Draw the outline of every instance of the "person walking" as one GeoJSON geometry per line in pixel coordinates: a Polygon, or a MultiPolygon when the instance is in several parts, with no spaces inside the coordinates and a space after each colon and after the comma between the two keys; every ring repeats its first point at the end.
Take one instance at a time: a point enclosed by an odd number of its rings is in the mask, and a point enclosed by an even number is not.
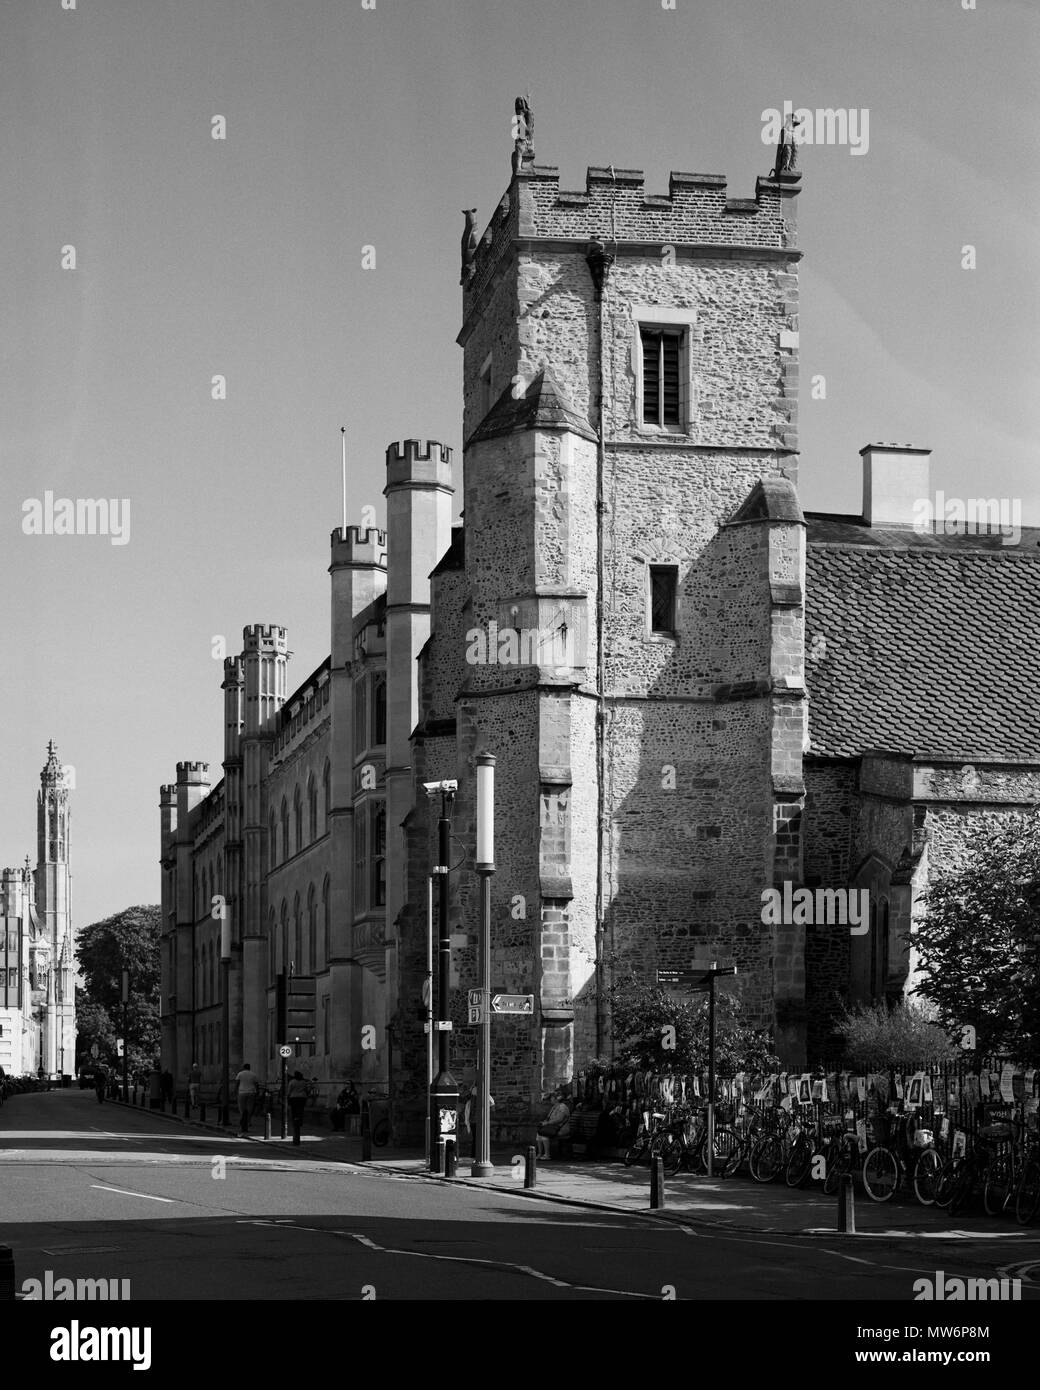
{"type": "Polygon", "coordinates": [[[162,1110],[162,1076],[158,1062],[156,1062],[148,1076],[149,1108],[153,1110],[162,1110]]]}
{"type": "Polygon", "coordinates": [[[107,1083],[107,1074],[104,1066],[96,1066],[94,1075],[96,1096],[99,1104],[104,1102],[107,1083]]]}
{"type": "Polygon", "coordinates": [[[236,1077],[238,1106],[240,1117],[240,1135],[247,1135],[249,1131],[249,1125],[259,1090],[259,1083],[249,1064],[245,1063],[236,1077]]]}
{"type": "MultiPolygon", "coordinates": [[[[472,1157],[477,1158],[477,1141],[479,1122],[479,1090],[477,1085],[473,1085],[465,1103],[463,1114],[463,1122],[470,1135],[472,1157]]],[[[494,1097],[489,1095],[489,1109],[493,1110],[495,1106],[494,1097]]]]}
{"type": "Polygon", "coordinates": [[[287,1097],[293,1128],[293,1144],[299,1146],[301,1142],[301,1132],[305,1109],[310,1090],[310,1085],[301,1072],[296,1070],[288,1085],[287,1092],[287,1097]]]}
{"type": "Polygon", "coordinates": [[[199,1063],[195,1061],[189,1071],[188,1078],[189,1101],[191,1109],[198,1109],[200,1088],[202,1083],[202,1073],[199,1063]]]}

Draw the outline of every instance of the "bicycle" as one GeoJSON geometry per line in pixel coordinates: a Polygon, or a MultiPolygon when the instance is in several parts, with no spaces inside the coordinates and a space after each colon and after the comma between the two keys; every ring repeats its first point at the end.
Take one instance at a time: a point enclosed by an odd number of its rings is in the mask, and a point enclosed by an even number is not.
{"type": "Polygon", "coordinates": [[[745,1121],[740,1131],[735,1130],[729,1131],[734,1135],[736,1142],[732,1144],[729,1155],[721,1171],[721,1176],[726,1179],[736,1176],[744,1165],[749,1163],[752,1152],[757,1144],[764,1138],[774,1133],[777,1124],[775,1111],[755,1111],[745,1121]]]}
{"type": "Polygon", "coordinates": [[[655,1140],[659,1146],[664,1136],[664,1122],[666,1118],[665,1113],[644,1111],[634,1140],[626,1151],[623,1160],[625,1166],[629,1167],[645,1159],[649,1161],[653,1155],[655,1140]]]}
{"type": "Polygon", "coordinates": [[[986,1214],[990,1216],[1000,1215],[1017,1192],[1020,1177],[1015,1158],[1015,1123],[1011,1120],[994,1122],[982,1127],[979,1132],[981,1136],[994,1146],[992,1158],[985,1171],[983,1182],[983,1203],[986,1214]]]}
{"type": "Polygon", "coordinates": [[[754,1180],[763,1183],[775,1181],[786,1169],[795,1140],[804,1126],[804,1121],[799,1115],[781,1110],[777,1112],[774,1131],[760,1139],[751,1152],[748,1164],[750,1174],[754,1180]]]}
{"type": "Polygon", "coordinates": [[[845,1129],[843,1120],[842,1129],[825,1136],[826,1154],[826,1164],[824,1182],[824,1193],[829,1196],[837,1195],[842,1177],[848,1174],[856,1175],[860,1164],[860,1152],[857,1132],[845,1129]]]}
{"type": "Polygon", "coordinates": [[[1033,1220],[1040,1206],[1040,1136],[1033,1134],[1023,1164],[1015,1195],[1015,1217],[1018,1224],[1027,1225],[1033,1220]]]}
{"type": "Polygon", "coordinates": [[[889,1201],[905,1177],[911,1181],[916,1198],[923,1206],[934,1205],[943,1162],[935,1146],[932,1129],[919,1125],[911,1115],[892,1115],[889,1119],[886,1141],[871,1150],[864,1161],[862,1172],[864,1188],[873,1201],[889,1201]]]}

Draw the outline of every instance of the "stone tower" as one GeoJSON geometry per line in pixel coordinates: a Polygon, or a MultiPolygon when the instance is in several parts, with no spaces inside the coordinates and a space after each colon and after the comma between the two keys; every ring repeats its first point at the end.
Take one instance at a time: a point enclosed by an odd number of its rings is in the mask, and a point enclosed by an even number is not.
{"type": "Polygon", "coordinates": [[[41,935],[49,956],[43,994],[42,1064],[48,1075],[72,1072],[75,1066],[75,970],[74,937],[71,919],[69,853],[70,812],[70,780],[59,759],[52,740],[48,745],[46,763],[41,773],[41,785],[37,801],[37,830],[36,909],[41,935]]]}
{"type": "Polygon", "coordinates": [[[782,1048],[796,1052],[804,1019],[804,969],[795,938],[761,923],[762,892],[776,881],[800,875],[801,760],[806,730],[803,669],[804,525],[795,494],[798,326],[795,173],[758,179],[754,199],[729,199],[722,175],[672,173],[667,195],[648,194],[640,171],[591,168],[583,192],[561,191],[557,169],[535,165],[527,147],[515,157],[513,179],[463,275],[465,575],[465,674],[456,698],[460,818],[467,824],[474,753],[483,747],[497,756],[494,986],[536,994],[535,1023],[496,1025],[495,1094],[515,1088],[535,1099],[590,1057],[610,1054],[609,985],[619,969],[652,981],[656,969],[734,963],[750,1022],[777,1027],[782,1048]]]}

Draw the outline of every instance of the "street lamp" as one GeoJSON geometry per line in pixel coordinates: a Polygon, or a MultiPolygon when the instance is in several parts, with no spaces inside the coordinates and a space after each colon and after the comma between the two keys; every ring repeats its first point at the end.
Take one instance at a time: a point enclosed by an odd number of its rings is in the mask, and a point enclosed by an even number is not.
{"type": "MultiPolygon", "coordinates": [[[[444,1140],[444,1171],[450,1172],[448,1145],[457,1141],[458,1086],[449,1069],[449,1035],[451,1028],[449,995],[451,951],[449,914],[449,885],[451,825],[450,814],[458,784],[454,779],[423,784],[428,796],[441,794],[441,814],[438,827],[438,862],[432,870],[439,883],[439,933],[437,1015],[430,1025],[438,1032],[438,1071],[430,1087],[431,1115],[436,1118],[438,1147],[440,1140],[444,1140]]],[[[431,1162],[434,1162],[433,1139],[431,1135],[431,1162]]],[[[439,1152],[436,1165],[440,1169],[439,1152]]]]}
{"type": "Polygon", "coordinates": [[[481,1012],[478,1053],[478,1123],[472,1177],[490,1177],[494,1170],[490,1158],[490,1068],[491,1060],[490,1031],[491,879],[494,870],[494,756],[486,752],[476,755],[476,810],[477,814],[476,869],[481,886],[480,974],[481,1012]]]}
{"type": "Polygon", "coordinates": [[[721,976],[735,976],[737,972],[736,966],[718,968],[713,964],[706,972],[709,996],[709,1075],[708,1086],[709,1090],[707,1122],[707,1175],[710,1180],[713,1176],[715,1101],[715,979],[721,976]]]}

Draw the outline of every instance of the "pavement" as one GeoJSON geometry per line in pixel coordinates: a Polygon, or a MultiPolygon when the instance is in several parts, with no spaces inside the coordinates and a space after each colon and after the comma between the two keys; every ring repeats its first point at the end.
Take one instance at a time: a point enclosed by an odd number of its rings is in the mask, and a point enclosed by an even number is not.
{"type": "MultiPolygon", "coordinates": [[[[273,1117],[272,1139],[264,1140],[262,1124],[248,1139],[283,1158],[294,1156],[314,1162],[344,1163],[428,1182],[472,1186],[556,1203],[733,1231],[833,1238],[839,1231],[838,1198],[825,1196],[819,1184],[795,1191],[781,1184],[759,1184],[744,1176],[725,1180],[683,1173],[665,1180],[664,1207],[651,1209],[649,1167],[626,1168],[620,1160],[587,1161],[583,1159],[538,1161],[534,1188],[525,1188],[525,1155],[521,1146],[492,1146],[493,1173],[487,1177],[472,1177],[470,1156],[461,1156],[453,1179],[429,1172],[424,1156],[413,1149],[373,1148],[371,1159],[362,1160],[362,1139],[328,1130],[305,1130],[300,1146],[278,1136],[278,1117],[273,1117]]],[[[922,1206],[911,1194],[896,1193],[887,1203],[874,1202],[856,1185],[853,1218],[856,1235],[879,1238],[1019,1241],[1032,1252],[1040,1246],[1040,1226],[1022,1228],[1011,1218],[989,1219],[979,1208],[951,1219],[943,1209],[922,1206]]],[[[150,1118],[235,1135],[238,1129],[149,1111],[150,1118]]]]}

